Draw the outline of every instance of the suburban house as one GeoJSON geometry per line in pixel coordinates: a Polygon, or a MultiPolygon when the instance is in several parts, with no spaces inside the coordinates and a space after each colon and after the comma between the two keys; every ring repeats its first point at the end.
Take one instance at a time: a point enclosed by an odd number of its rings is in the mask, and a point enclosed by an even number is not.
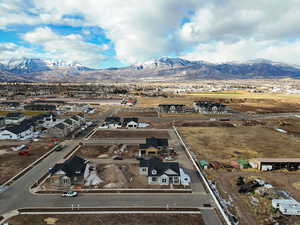
{"type": "Polygon", "coordinates": [[[122,127],[121,118],[119,117],[107,117],[105,120],[104,124],[109,128],[118,128],[122,127]]]}
{"type": "Polygon", "coordinates": [[[182,169],[179,166],[178,162],[164,162],[156,158],[153,158],[145,160],[140,160],[140,166],[139,173],[142,175],[146,175],[148,178],[148,184],[159,185],[189,185],[190,181],[190,179],[188,175],[184,173],[182,169]]]}
{"type": "Polygon", "coordinates": [[[24,119],[25,121],[25,115],[23,113],[17,112],[12,112],[7,114],[5,119],[5,123],[9,125],[10,124],[15,124],[13,125],[21,123],[24,119]]]}
{"type": "Polygon", "coordinates": [[[62,138],[63,138],[69,135],[71,131],[70,130],[67,125],[62,122],[60,123],[59,123],[52,127],[48,129],[48,132],[49,136],[53,137],[62,138]]]}
{"type": "Polygon", "coordinates": [[[78,129],[78,125],[77,122],[69,118],[63,121],[63,123],[67,125],[71,131],[72,133],[77,127],[78,129]]]}
{"type": "Polygon", "coordinates": [[[146,143],[144,144],[140,144],[139,147],[139,155],[154,156],[158,156],[160,151],[165,149],[169,146],[168,139],[151,137],[152,138],[146,138],[146,143]]]}
{"type": "Polygon", "coordinates": [[[50,176],[51,174],[50,180],[50,184],[55,186],[62,187],[69,187],[72,185],[80,184],[84,184],[84,174],[86,167],[89,162],[88,160],[82,158],[77,156],[73,156],[63,162],[57,163],[54,167],[49,170],[50,176]]]}
{"type": "Polygon", "coordinates": [[[25,105],[24,108],[25,110],[38,111],[54,111],[56,110],[56,106],[55,105],[41,104],[28,104],[30,105],[25,105]]]}
{"type": "Polygon", "coordinates": [[[23,123],[19,125],[13,125],[15,126],[5,128],[4,130],[0,131],[0,138],[1,140],[10,139],[15,140],[23,138],[32,134],[33,132],[33,126],[29,123],[23,123]]]}
{"type": "Polygon", "coordinates": [[[159,112],[162,113],[184,113],[185,107],[185,105],[181,104],[160,104],[159,107],[159,112]]]}
{"type": "Polygon", "coordinates": [[[196,101],[192,103],[195,111],[200,113],[207,114],[218,114],[225,113],[227,110],[225,105],[218,103],[210,101],[196,101]]]}
{"type": "Polygon", "coordinates": [[[124,118],[123,121],[123,126],[127,128],[138,128],[139,126],[139,119],[137,118],[124,118]]]}

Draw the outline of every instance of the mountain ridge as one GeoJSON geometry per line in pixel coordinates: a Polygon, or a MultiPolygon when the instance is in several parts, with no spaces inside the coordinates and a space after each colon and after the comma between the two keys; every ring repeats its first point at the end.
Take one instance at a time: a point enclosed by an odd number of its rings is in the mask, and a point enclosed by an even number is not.
{"type": "Polygon", "coordinates": [[[180,58],[175,58],[163,57],[156,59],[140,63],[125,67],[118,68],[96,69],[89,68],[77,63],[60,60],[28,59],[30,58],[9,60],[7,64],[0,64],[0,73],[5,74],[5,79],[9,80],[10,76],[15,80],[17,79],[33,81],[76,81],[80,82],[87,81],[107,80],[116,81],[159,80],[172,80],[177,81],[209,79],[223,80],[230,79],[275,78],[291,78],[300,79],[300,66],[287,64],[263,59],[258,59],[241,62],[236,61],[225,63],[212,63],[204,61],[193,61],[180,58]]]}

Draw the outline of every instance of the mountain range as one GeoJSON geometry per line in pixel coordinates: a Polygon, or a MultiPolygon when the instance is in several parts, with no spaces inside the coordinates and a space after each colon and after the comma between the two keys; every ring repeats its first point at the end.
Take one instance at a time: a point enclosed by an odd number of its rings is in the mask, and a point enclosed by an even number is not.
{"type": "Polygon", "coordinates": [[[67,62],[60,60],[51,60],[27,58],[14,59],[10,59],[5,63],[0,64],[0,81],[59,81],[63,82],[68,81],[76,82],[85,81],[98,81],[102,80],[113,81],[155,81],[159,80],[172,81],[180,81],[199,80],[203,79],[210,80],[243,79],[266,78],[291,78],[300,79],[300,66],[274,62],[263,59],[259,59],[242,62],[214,63],[210,63],[205,61],[192,61],[179,58],[172,58],[164,57],[161,58],[120,68],[96,69],[89,68],[77,63],[71,62],[67,62]]]}

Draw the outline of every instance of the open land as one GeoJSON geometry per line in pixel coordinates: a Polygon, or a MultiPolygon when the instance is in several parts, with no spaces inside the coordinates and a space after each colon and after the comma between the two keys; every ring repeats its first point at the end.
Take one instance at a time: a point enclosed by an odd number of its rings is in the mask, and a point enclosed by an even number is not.
{"type": "Polygon", "coordinates": [[[50,150],[51,146],[52,147],[50,139],[46,139],[42,140],[38,141],[40,142],[35,142],[31,143],[31,147],[29,151],[29,155],[25,155],[23,156],[19,155],[19,153],[11,150],[11,146],[10,146],[5,149],[6,153],[0,155],[0,184],[4,183],[6,181],[12,177],[32,163],[45,153],[50,150]]]}
{"type": "Polygon", "coordinates": [[[83,215],[23,215],[17,216],[9,220],[8,223],[12,225],[46,225],[47,221],[52,222],[54,221],[53,225],[61,225],[59,224],[68,225],[93,225],[97,224],[114,225],[158,225],[156,224],[165,225],[201,225],[205,225],[200,215],[194,214],[189,215],[187,214],[129,214],[115,214],[107,215],[96,214],[86,215],[82,214],[83,215]]]}
{"type": "Polygon", "coordinates": [[[246,159],[258,157],[285,157],[289,158],[296,157],[300,157],[300,139],[263,126],[252,126],[250,127],[187,127],[182,127],[180,130],[188,144],[192,147],[193,152],[197,154],[199,159],[213,160],[227,163],[232,160],[241,159],[246,159]]]}

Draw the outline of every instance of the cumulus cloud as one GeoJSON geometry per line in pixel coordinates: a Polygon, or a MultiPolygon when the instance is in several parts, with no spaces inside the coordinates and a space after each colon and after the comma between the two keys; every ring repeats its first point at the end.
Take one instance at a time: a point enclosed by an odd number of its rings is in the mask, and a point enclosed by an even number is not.
{"type": "MultiPolygon", "coordinates": [[[[210,59],[214,61],[228,59],[245,59],[261,56],[293,63],[298,56],[296,50],[300,32],[300,22],[298,14],[300,7],[300,0],[245,0],[241,1],[235,0],[213,0],[209,1],[199,0],[129,0],[125,1],[121,0],[53,0],[49,1],[41,0],[12,0],[0,3],[0,29],[17,24],[25,24],[36,25],[61,24],[82,27],[83,34],[89,35],[89,31],[86,27],[94,26],[103,29],[106,37],[110,39],[118,59],[125,63],[130,64],[162,56],[173,55],[181,55],[185,52],[190,52],[184,57],[210,59]],[[279,55],[279,50],[285,52],[279,55]],[[292,54],[285,53],[291,50],[292,54]],[[188,18],[183,23],[183,18],[188,18]],[[293,53],[296,57],[290,57],[293,53]]],[[[81,35],[59,35],[46,28],[40,28],[24,36],[24,38],[31,43],[43,46],[45,50],[56,56],[60,55],[69,59],[73,57],[90,65],[101,59],[100,48],[107,49],[108,45],[100,47],[83,41],[81,35]]]]}
{"type": "Polygon", "coordinates": [[[0,63],[6,64],[9,60],[9,59],[19,57],[35,57],[42,56],[33,51],[32,49],[17,45],[17,44],[9,42],[4,42],[6,43],[0,43],[0,63]]]}
{"type": "Polygon", "coordinates": [[[25,33],[22,37],[24,40],[34,45],[41,46],[46,53],[47,51],[48,57],[67,60],[68,61],[74,61],[90,67],[97,67],[101,61],[106,58],[102,55],[103,50],[106,50],[107,46],[106,45],[102,46],[90,43],[84,41],[81,35],[76,34],[64,35],[60,35],[54,32],[48,27],[40,27],[31,32],[25,33]]]}
{"type": "Polygon", "coordinates": [[[256,41],[251,39],[249,40],[243,40],[236,42],[231,43],[227,43],[222,41],[212,44],[201,44],[197,46],[193,52],[183,55],[180,57],[190,60],[203,60],[216,63],[220,62],[239,61],[243,61],[250,60],[258,58],[262,58],[269,59],[274,61],[300,65],[300,60],[299,56],[300,48],[300,40],[289,42],[283,42],[275,40],[261,41],[256,41]]]}

